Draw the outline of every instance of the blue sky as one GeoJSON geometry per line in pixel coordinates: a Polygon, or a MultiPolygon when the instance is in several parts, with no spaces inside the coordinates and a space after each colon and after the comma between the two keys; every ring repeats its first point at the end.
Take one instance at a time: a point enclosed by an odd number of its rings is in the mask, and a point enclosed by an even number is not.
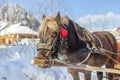
{"type": "MultiPolygon", "coordinates": [[[[107,23],[109,27],[112,26],[119,26],[120,24],[120,8],[119,10],[120,6],[120,0],[55,0],[56,1],[61,1],[61,2],[63,1],[63,5],[65,1],[67,5],[69,10],[70,10],[70,13],[73,13],[69,16],[72,20],[73,19],[83,26],[88,26],[86,27],[94,26],[98,26],[98,22],[102,22],[101,23],[101,25],[104,26],[106,26],[103,24],[107,23]],[[96,21],[97,19],[98,21],[97,23],[96,21]]],[[[50,3],[51,0],[7,0],[10,2],[18,3],[22,6],[27,9],[29,9],[36,5],[39,2],[37,1],[42,1],[48,3],[50,3]]],[[[62,4],[59,5],[58,3],[58,6],[62,7],[62,4]]],[[[0,0],[1,1],[3,0],[0,0]]],[[[63,7],[64,9],[64,6],[63,7]]]]}
{"type": "Polygon", "coordinates": [[[90,14],[98,14],[96,13],[101,14],[105,14],[109,12],[113,12],[119,14],[120,12],[119,8],[120,6],[120,0],[70,0],[70,3],[73,8],[74,14],[77,16],[75,18],[84,16],[90,14]]]}
{"type": "MultiPolygon", "coordinates": [[[[109,12],[113,12],[117,14],[120,14],[120,9],[119,11],[120,4],[120,0],[64,0],[62,1],[67,1],[68,5],[69,3],[69,8],[71,8],[71,11],[73,15],[70,16],[73,17],[75,19],[80,18],[78,17],[82,17],[89,14],[105,14],[109,12]]],[[[8,0],[8,1],[21,4],[21,5],[25,7],[26,9],[31,8],[31,6],[35,5],[38,1],[43,1],[50,2],[50,0],[8,0]]]]}

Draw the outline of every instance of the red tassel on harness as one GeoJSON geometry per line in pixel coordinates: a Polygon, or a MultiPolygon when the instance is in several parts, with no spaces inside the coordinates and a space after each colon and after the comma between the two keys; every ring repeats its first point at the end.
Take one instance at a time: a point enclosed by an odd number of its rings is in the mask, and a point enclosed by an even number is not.
{"type": "Polygon", "coordinates": [[[65,28],[61,27],[63,28],[60,28],[60,34],[62,38],[67,38],[68,36],[68,32],[65,28]]]}

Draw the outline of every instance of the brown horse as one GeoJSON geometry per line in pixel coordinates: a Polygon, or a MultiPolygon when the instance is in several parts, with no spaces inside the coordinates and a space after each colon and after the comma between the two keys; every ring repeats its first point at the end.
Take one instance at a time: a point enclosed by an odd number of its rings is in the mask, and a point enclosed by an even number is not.
{"type": "MultiPolygon", "coordinates": [[[[40,43],[38,46],[38,53],[34,60],[35,61],[42,59],[46,60],[54,58],[58,58],[58,55],[61,54],[64,56],[65,54],[64,60],[69,62],[72,63],[79,63],[83,62],[85,64],[93,66],[100,67],[104,65],[106,65],[107,68],[114,68],[114,64],[115,62],[111,59],[115,59],[115,55],[103,51],[97,52],[97,50],[101,48],[112,52],[115,53],[117,53],[117,45],[115,37],[110,33],[105,31],[98,32],[92,33],[87,30],[84,28],[79,26],[78,24],[71,20],[67,17],[62,17],[62,19],[59,12],[58,15],[55,17],[49,17],[43,16],[43,22],[42,22],[40,27],[39,28],[39,33],[40,43]],[[80,49],[93,50],[93,52],[86,55],[83,54],[82,56],[77,52],[76,54],[76,51],[82,50],[80,49]],[[87,55],[90,54],[89,56],[87,55]],[[84,57],[85,59],[82,58],[84,57]],[[84,62],[82,61],[85,60],[84,62]],[[86,58],[87,56],[87,60],[86,58]],[[62,52],[64,53],[61,53],[62,52]]],[[[81,72],[81,70],[73,69],[68,69],[69,71],[72,75],[74,79],[75,80],[79,80],[79,77],[78,72],[81,72]]],[[[89,71],[82,71],[85,75],[85,80],[90,80],[91,78],[91,72],[89,71]]],[[[97,73],[98,77],[98,80],[102,80],[102,76],[103,77],[101,72],[99,72],[97,73]]],[[[108,76],[109,80],[113,80],[113,74],[108,74],[108,76]]],[[[41,67],[46,67],[46,65],[42,65],[41,67]]]]}

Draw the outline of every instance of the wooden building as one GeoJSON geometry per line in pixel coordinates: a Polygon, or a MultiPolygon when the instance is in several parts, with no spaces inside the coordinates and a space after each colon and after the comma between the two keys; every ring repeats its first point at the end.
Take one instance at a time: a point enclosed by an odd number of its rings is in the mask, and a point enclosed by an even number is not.
{"type": "Polygon", "coordinates": [[[17,41],[19,41],[24,38],[37,38],[38,37],[38,33],[35,31],[31,29],[27,26],[22,26],[19,24],[14,24],[16,25],[11,25],[11,26],[4,29],[0,32],[0,44],[9,44],[7,45],[15,43],[17,41]]]}

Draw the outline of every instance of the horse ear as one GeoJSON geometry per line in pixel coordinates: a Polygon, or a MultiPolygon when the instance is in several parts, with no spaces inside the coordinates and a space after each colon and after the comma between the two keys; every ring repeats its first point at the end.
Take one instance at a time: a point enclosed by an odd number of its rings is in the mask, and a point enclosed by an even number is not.
{"type": "Polygon", "coordinates": [[[56,15],[55,19],[58,24],[60,24],[60,18],[61,20],[60,12],[58,12],[57,17],[56,15]]]}
{"type": "Polygon", "coordinates": [[[42,19],[43,19],[47,16],[43,15],[42,19]]]}

